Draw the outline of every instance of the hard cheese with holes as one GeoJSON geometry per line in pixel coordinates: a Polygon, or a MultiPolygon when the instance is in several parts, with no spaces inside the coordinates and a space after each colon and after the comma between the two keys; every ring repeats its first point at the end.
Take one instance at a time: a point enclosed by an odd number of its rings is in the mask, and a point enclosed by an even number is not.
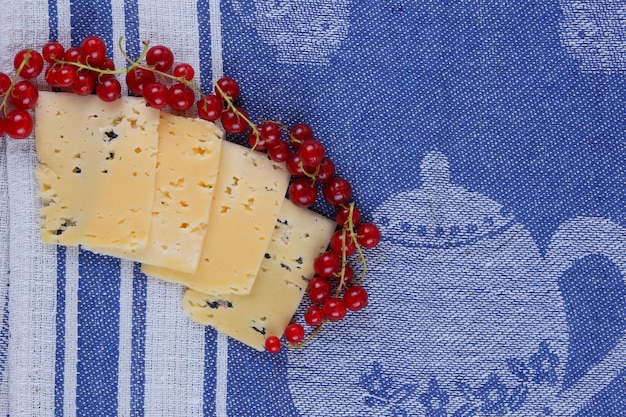
{"type": "Polygon", "coordinates": [[[142,271],[150,276],[182,284],[188,287],[207,294],[248,294],[251,290],[259,268],[267,249],[277,217],[285,196],[290,176],[284,165],[271,161],[266,155],[230,142],[223,142],[217,180],[210,212],[208,226],[199,263],[195,273],[191,274],[146,264],[142,264],[142,271]]]}
{"type": "Polygon", "coordinates": [[[151,225],[148,243],[144,248],[128,250],[113,248],[86,247],[92,251],[188,273],[194,273],[198,264],[205,234],[207,230],[210,208],[218,172],[223,133],[215,124],[201,119],[182,117],[162,112],[158,131],[159,135],[155,193],[151,216],[151,225]]]}
{"type": "Polygon", "coordinates": [[[147,106],[142,98],[126,97],[109,104],[92,95],[83,97],[68,93],[40,92],[37,102],[35,134],[36,150],[39,163],[36,170],[43,206],[41,210],[41,238],[46,243],[68,245],[87,244],[102,247],[133,249],[144,247],[147,241],[151,219],[150,212],[153,204],[158,142],[159,111],[147,106]]]}
{"type": "Polygon", "coordinates": [[[209,325],[243,343],[259,350],[263,350],[266,337],[272,335],[281,336],[299,305],[306,289],[308,280],[313,274],[313,261],[327,246],[336,226],[334,222],[314,212],[297,207],[287,199],[283,204],[274,228],[271,240],[250,294],[245,296],[235,295],[215,297],[192,290],[187,290],[182,303],[184,311],[195,321],[204,325],[209,325]]]}

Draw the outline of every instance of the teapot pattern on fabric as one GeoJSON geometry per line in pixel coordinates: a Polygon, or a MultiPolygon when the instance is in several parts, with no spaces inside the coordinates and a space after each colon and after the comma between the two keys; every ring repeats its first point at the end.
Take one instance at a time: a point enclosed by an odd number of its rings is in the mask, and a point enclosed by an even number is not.
{"type": "Polygon", "coordinates": [[[245,23],[255,29],[261,39],[278,53],[278,62],[297,65],[321,65],[329,63],[330,55],[337,50],[342,42],[347,38],[349,25],[349,14],[348,1],[343,0],[330,2],[321,0],[277,0],[271,1],[255,0],[252,6],[243,1],[233,0],[233,6],[235,11],[240,14],[245,23]]]}
{"type": "Polygon", "coordinates": [[[558,0],[564,15],[560,27],[560,37],[563,44],[573,55],[577,60],[582,70],[592,72],[613,72],[626,70],[626,18],[626,5],[623,1],[615,0],[558,0]]]}
{"type": "Polygon", "coordinates": [[[611,382],[611,378],[626,366],[626,338],[622,334],[609,352],[587,369],[585,374],[568,385],[564,383],[572,351],[569,321],[561,287],[569,269],[578,261],[598,253],[619,267],[621,280],[626,270],[626,229],[606,219],[582,217],[572,219],[559,226],[543,256],[527,229],[504,207],[479,193],[469,191],[453,183],[446,156],[437,151],[426,154],[421,164],[421,185],[417,189],[399,193],[380,205],[375,213],[375,221],[381,226],[382,242],[368,254],[370,305],[359,315],[358,326],[348,319],[334,324],[333,332],[322,332],[316,347],[303,353],[288,351],[289,382],[296,407],[303,416],[331,415],[335,409],[350,410],[349,416],[539,416],[571,416],[611,382]],[[318,399],[315,410],[301,402],[310,383],[321,384],[326,395],[318,399]],[[355,369],[354,375],[337,375],[333,369],[355,369]]]}

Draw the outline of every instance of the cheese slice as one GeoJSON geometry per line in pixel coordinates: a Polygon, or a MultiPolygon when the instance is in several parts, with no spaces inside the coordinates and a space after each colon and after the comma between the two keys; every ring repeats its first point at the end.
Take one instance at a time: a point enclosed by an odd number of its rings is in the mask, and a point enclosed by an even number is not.
{"type": "Polygon", "coordinates": [[[143,99],[131,97],[121,98],[112,103],[104,102],[94,95],[80,96],[68,93],[40,92],[36,108],[35,142],[39,164],[36,170],[42,202],[41,215],[41,238],[46,243],[68,245],[88,244],[103,247],[138,248],[146,245],[151,221],[150,213],[154,197],[155,174],[157,158],[159,111],[147,106],[143,99]]]}
{"type": "Polygon", "coordinates": [[[225,141],[222,146],[218,177],[209,216],[208,228],[204,241],[200,260],[195,273],[189,274],[146,264],[142,264],[142,271],[148,275],[181,284],[207,294],[249,294],[258,270],[269,243],[276,220],[288,186],[290,176],[283,164],[273,162],[264,154],[230,142],[225,141]]]}
{"type": "Polygon", "coordinates": [[[192,290],[186,291],[182,304],[184,312],[195,321],[203,325],[210,325],[219,331],[258,350],[263,350],[266,337],[272,335],[281,336],[298,307],[306,290],[308,279],[314,274],[313,263],[316,256],[326,248],[335,229],[336,224],[327,218],[308,210],[296,206],[288,200],[283,203],[267,253],[262,263],[252,290],[248,296],[233,295],[216,297],[192,290]]]}
{"type": "Polygon", "coordinates": [[[148,244],[143,248],[127,250],[114,248],[102,248],[86,246],[91,251],[189,273],[196,271],[209,218],[209,211],[216,182],[223,132],[213,123],[197,118],[188,118],[161,112],[161,118],[158,130],[159,140],[157,162],[155,199],[152,208],[152,219],[148,244]]]}

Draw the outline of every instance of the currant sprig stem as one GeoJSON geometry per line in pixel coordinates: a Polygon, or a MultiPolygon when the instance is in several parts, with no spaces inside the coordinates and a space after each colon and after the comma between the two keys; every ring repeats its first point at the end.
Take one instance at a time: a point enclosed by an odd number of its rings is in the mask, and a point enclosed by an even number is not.
{"type": "Polygon", "coordinates": [[[298,343],[290,343],[284,344],[286,347],[291,348],[301,349],[302,348],[320,334],[326,324],[327,324],[331,321],[325,318],[305,339],[298,343]]]}
{"type": "MultiPolygon", "coordinates": [[[[232,111],[249,126],[255,135],[259,134],[258,126],[250,120],[248,116],[241,112],[234,103],[234,100],[224,92],[217,82],[215,82],[214,87],[219,93],[224,100],[225,104],[226,104],[226,108],[232,111]]],[[[252,148],[252,150],[255,150],[256,143],[252,148]]]]}
{"type": "Polygon", "coordinates": [[[8,108],[7,102],[10,95],[18,79],[21,72],[28,63],[31,55],[33,51],[32,49],[28,49],[22,61],[16,70],[9,87],[3,96],[2,102],[0,104],[0,108],[6,117],[7,111],[7,106],[8,108]]]}

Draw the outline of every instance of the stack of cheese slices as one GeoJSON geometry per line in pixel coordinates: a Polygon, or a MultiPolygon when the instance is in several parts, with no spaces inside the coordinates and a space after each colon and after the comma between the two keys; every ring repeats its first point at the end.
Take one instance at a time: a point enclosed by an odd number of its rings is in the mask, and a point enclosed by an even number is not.
{"type": "Polygon", "coordinates": [[[41,92],[37,102],[35,136],[38,160],[37,175],[41,200],[41,237],[47,244],[80,245],[85,249],[142,263],[142,270],[150,276],[181,284],[188,288],[182,300],[183,310],[198,323],[209,325],[258,350],[263,350],[266,336],[280,336],[299,305],[313,271],[313,259],[325,249],[335,228],[334,222],[313,212],[296,206],[284,198],[291,177],[282,164],[271,161],[266,155],[224,140],[222,131],[211,122],[164,113],[148,107],[142,98],[126,97],[109,104],[94,96],[79,96],[67,93],[41,92]]]}

